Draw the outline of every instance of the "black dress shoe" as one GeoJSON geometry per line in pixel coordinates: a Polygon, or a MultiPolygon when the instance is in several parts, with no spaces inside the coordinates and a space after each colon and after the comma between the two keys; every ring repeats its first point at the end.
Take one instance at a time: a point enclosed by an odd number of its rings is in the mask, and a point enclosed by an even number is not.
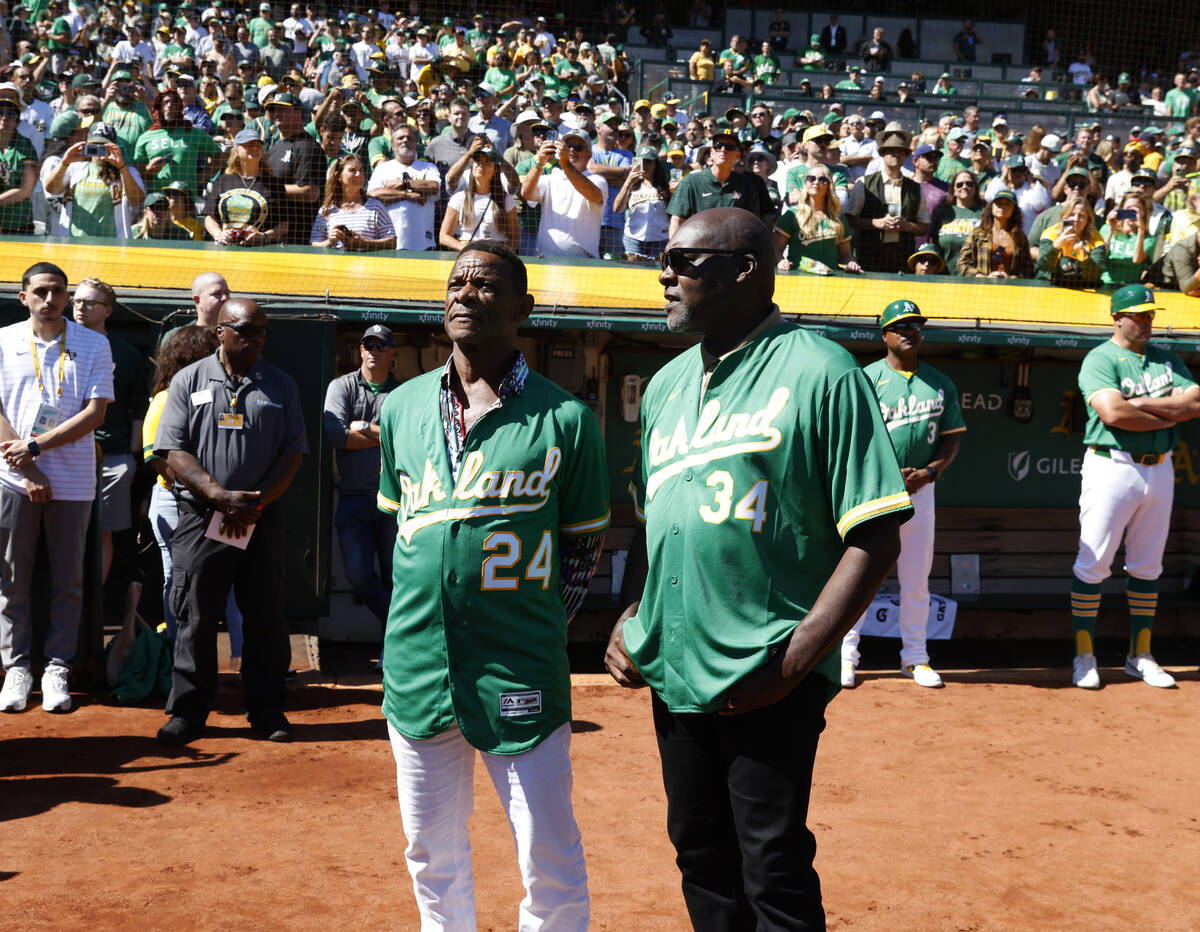
{"type": "Polygon", "coordinates": [[[292,740],[294,736],[293,728],[282,712],[276,710],[258,715],[251,719],[251,725],[255,732],[267,740],[277,742],[287,742],[292,740]]]}
{"type": "Polygon", "coordinates": [[[204,725],[198,725],[181,716],[173,716],[158,730],[156,738],[159,743],[172,746],[180,746],[185,745],[202,734],[204,729],[204,725]]]}

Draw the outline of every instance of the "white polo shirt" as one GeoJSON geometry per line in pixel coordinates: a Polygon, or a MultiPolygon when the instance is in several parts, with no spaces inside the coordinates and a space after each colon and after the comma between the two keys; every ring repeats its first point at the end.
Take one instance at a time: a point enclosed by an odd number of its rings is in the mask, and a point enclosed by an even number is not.
{"type": "MultiPolygon", "coordinates": [[[[29,438],[38,412],[44,402],[57,406],[60,412],[59,423],[79,413],[92,398],[113,401],[113,365],[109,340],[67,319],[61,397],[57,394],[59,382],[60,339],[49,342],[35,341],[43,388],[39,388],[31,342],[33,335],[30,321],[26,320],[0,329],[0,400],[4,414],[19,437],[29,438]]],[[[54,501],[92,501],[96,491],[95,434],[89,433],[72,443],[46,451],[37,457],[36,464],[50,481],[54,501]]],[[[14,491],[26,495],[23,474],[10,468],[0,458],[0,481],[14,491]]]]}
{"type": "Polygon", "coordinates": [[[602,176],[588,172],[583,173],[601,192],[601,202],[593,205],[581,195],[560,168],[556,168],[548,175],[542,175],[538,181],[535,201],[542,203],[543,207],[537,241],[537,255],[541,257],[582,257],[599,258],[600,231],[609,187],[602,176]]]}
{"type": "MultiPolygon", "coordinates": [[[[398,250],[427,250],[437,248],[434,226],[436,194],[432,194],[422,203],[406,200],[396,200],[385,205],[396,233],[398,250]]],[[[411,180],[434,181],[440,184],[441,176],[435,164],[418,159],[406,166],[392,158],[379,163],[372,173],[367,187],[369,196],[372,191],[403,177],[407,173],[411,180]]]]}

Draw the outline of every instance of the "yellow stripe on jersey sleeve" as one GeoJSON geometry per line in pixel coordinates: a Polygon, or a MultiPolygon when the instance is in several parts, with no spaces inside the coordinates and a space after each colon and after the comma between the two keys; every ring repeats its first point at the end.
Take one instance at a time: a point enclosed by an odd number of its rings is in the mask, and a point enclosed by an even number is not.
{"type": "Polygon", "coordinates": [[[906,491],[860,504],[843,515],[837,524],[837,531],[843,539],[852,528],[863,522],[885,514],[901,510],[911,506],[911,499],[906,491]]]}
{"type": "Polygon", "coordinates": [[[629,482],[627,489],[633,501],[634,514],[636,519],[643,525],[647,524],[645,513],[638,499],[637,488],[633,482],[629,482]]]}
{"type": "Polygon", "coordinates": [[[582,535],[604,530],[609,526],[611,518],[611,510],[607,510],[603,516],[593,520],[567,525],[560,525],[560,532],[570,535],[582,535]]]}
{"type": "Polygon", "coordinates": [[[401,504],[390,499],[384,496],[382,492],[377,492],[377,507],[383,511],[392,514],[398,514],[401,508],[401,504]]]}
{"type": "Polygon", "coordinates": [[[1085,404],[1090,405],[1093,398],[1097,395],[1104,392],[1116,392],[1121,395],[1120,389],[1111,386],[1107,386],[1094,390],[1085,400],[1085,404]]]}
{"type": "Polygon", "coordinates": [[[968,431],[966,425],[961,427],[941,431],[941,435],[945,436],[964,432],[968,431]]]}

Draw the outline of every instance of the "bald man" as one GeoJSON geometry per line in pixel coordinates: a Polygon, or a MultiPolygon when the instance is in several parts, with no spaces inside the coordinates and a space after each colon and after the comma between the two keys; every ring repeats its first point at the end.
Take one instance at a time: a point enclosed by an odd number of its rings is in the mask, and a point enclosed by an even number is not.
{"type": "Polygon", "coordinates": [[[230,290],[223,276],[215,272],[208,272],[197,275],[192,284],[192,296],[197,316],[196,325],[209,328],[216,326],[221,307],[230,297],[230,290]]]}
{"type": "Polygon", "coordinates": [[[179,521],[171,541],[175,572],[171,603],[178,620],[172,687],[166,708],[172,718],[158,731],[158,741],[172,745],[185,744],[202,733],[217,689],[216,632],[231,584],[244,617],[242,676],[245,708],[251,725],[259,735],[273,741],[289,741],[293,731],[282,710],[290,651],[284,611],[283,514],[276,502],[290,485],[308,448],[297,388],[290,376],[261,358],[268,331],[267,315],[254,300],[232,298],[223,303],[215,327],[220,346],[214,354],[181,370],[173,379],[155,439],[155,454],[164,458],[174,473],[179,494],[179,521]]]}
{"type": "Polygon", "coordinates": [[[652,377],[643,400],[641,457],[634,469],[635,514],[645,523],[646,556],[632,554],[626,571],[640,577],[641,595],[621,614],[605,654],[608,671],[625,687],[649,686],[668,802],[667,826],[682,874],[682,889],[692,923],[698,930],[825,929],[819,879],[814,869],[815,839],[806,825],[812,770],[826,703],[840,688],[838,644],[866,607],[899,553],[899,526],[913,511],[870,385],[851,356],[836,345],[784,320],[774,303],[774,252],[769,228],[743,209],[719,208],[702,212],[682,223],[667,245],[662,274],[668,329],[702,338],[652,377]]]}

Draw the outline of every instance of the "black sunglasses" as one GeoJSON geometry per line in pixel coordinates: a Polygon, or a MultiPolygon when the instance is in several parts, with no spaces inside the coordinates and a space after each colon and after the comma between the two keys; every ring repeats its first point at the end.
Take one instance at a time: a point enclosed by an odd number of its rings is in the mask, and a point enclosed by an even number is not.
{"type": "Polygon", "coordinates": [[[227,322],[223,322],[218,325],[231,330],[246,339],[254,339],[259,337],[266,338],[269,332],[269,326],[261,326],[250,323],[235,324],[227,322]]]}
{"type": "Polygon", "coordinates": [[[371,352],[378,352],[389,347],[389,344],[376,340],[363,340],[360,345],[365,349],[371,352]]]}
{"type": "Polygon", "coordinates": [[[745,250],[716,249],[701,247],[673,247],[664,251],[660,258],[661,267],[664,271],[669,268],[677,275],[686,274],[691,270],[699,272],[702,268],[694,264],[687,256],[692,255],[721,256],[736,256],[749,255],[745,250]]]}
{"type": "Polygon", "coordinates": [[[924,328],[923,322],[909,320],[896,323],[888,326],[884,332],[904,331],[915,332],[922,332],[924,328]]]}
{"type": "Polygon", "coordinates": [[[719,140],[712,143],[712,148],[716,150],[731,151],[738,151],[740,147],[739,143],[723,140],[719,140]]]}

